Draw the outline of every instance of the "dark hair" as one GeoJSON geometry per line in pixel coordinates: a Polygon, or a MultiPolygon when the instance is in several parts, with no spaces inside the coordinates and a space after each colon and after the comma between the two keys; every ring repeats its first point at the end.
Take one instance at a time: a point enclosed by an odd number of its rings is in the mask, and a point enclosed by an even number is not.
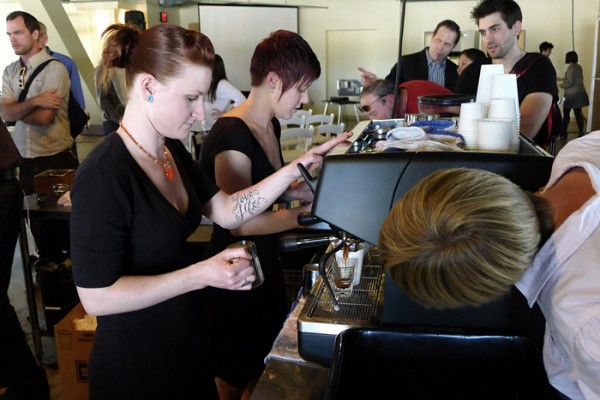
{"type": "Polygon", "coordinates": [[[444,27],[456,33],[456,38],[454,43],[455,45],[459,42],[461,35],[460,29],[459,25],[455,22],[451,20],[447,19],[442,21],[438,23],[433,32],[433,36],[435,36],[440,28],[444,27]]]}
{"type": "Polygon", "coordinates": [[[540,53],[547,50],[552,49],[554,48],[553,44],[545,41],[539,45],[539,49],[540,53]]]}
{"type": "Polygon", "coordinates": [[[212,80],[207,94],[207,101],[213,102],[216,98],[216,93],[218,85],[221,80],[227,80],[226,72],[224,62],[220,55],[216,54],[215,59],[212,76],[212,80]]]}
{"type": "Polygon", "coordinates": [[[578,54],[574,51],[570,51],[566,53],[565,59],[565,63],[569,64],[570,63],[577,63],[578,61],[578,54]]]}
{"type": "Polygon", "coordinates": [[[251,85],[255,87],[260,85],[271,71],[275,72],[281,80],[282,84],[282,94],[295,85],[301,85],[310,84],[320,76],[321,70],[319,61],[311,48],[305,40],[299,34],[284,30],[277,30],[261,41],[257,46],[252,57],[250,69],[251,79],[251,85]]]}
{"type": "Polygon", "coordinates": [[[463,50],[459,53],[459,56],[464,55],[469,58],[472,62],[480,64],[485,63],[487,58],[485,53],[482,51],[478,49],[474,48],[471,48],[463,50]]]}
{"type": "Polygon", "coordinates": [[[114,24],[105,29],[102,35],[105,40],[101,63],[104,70],[108,70],[112,67],[125,68],[127,85],[130,88],[134,76],[140,73],[147,73],[152,75],[158,80],[163,82],[177,75],[181,70],[184,63],[189,63],[210,68],[212,71],[215,55],[213,45],[206,35],[177,26],[168,24],[157,25],[143,32],[136,26],[132,24],[114,24]]]}
{"type": "Polygon", "coordinates": [[[39,22],[36,17],[26,12],[22,11],[15,11],[8,14],[5,21],[12,21],[18,18],[18,17],[22,17],[25,25],[31,34],[36,30],[40,31],[40,27],[39,22]]]}
{"type": "Polygon", "coordinates": [[[480,19],[497,12],[501,14],[503,20],[507,25],[511,29],[515,22],[523,20],[521,10],[518,4],[512,0],[483,0],[471,11],[471,15],[478,25],[480,19]]]}

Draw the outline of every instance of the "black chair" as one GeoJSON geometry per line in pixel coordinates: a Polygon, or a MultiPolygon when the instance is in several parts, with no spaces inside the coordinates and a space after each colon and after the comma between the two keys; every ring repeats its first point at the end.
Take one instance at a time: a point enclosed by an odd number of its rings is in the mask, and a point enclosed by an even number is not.
{"type": "Polygon", "coordinates": [[[419,332],[378,328],[351,328],[339,334],[336,339],[335,350],[327,388],[327,399],[503,399],[553,399],[558,398],[555,390],[549,385],[538,348],[530,339],[518,336],[419,332]]]}

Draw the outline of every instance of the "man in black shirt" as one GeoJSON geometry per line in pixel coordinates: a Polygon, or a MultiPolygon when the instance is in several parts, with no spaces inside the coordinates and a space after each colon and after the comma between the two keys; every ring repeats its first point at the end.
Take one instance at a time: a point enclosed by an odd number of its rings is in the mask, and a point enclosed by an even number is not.
{"type": "MultiPolygon", "coordinates": [[[[471,13],[477,24],[483,44],[493,64],[503,64],[505,73],[512,73],[517,75],[517,83],[520,107],[520,132],[532,139],[542,146],[546,146],[557,128],[560,132],[560,112],[556,104],[558,100],[558,91],[556,83],[556,73],[549,58],[538,53],[528,53],[520,48],[518,41],[522,26],[522,15],[520,7],[514,0],[483,0],[475,7],[471,13]]],[[[455,92],[469,94],[476,94],[481,64],[473,63],[462,72],[455,92]]]]}

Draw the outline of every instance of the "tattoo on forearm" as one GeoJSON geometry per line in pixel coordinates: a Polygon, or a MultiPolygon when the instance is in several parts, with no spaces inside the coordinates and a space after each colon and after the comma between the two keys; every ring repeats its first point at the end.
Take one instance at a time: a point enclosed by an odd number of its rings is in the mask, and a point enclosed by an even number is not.
{"type": "Polygon", "coordinates": [[[267,199],[260,196],[260,193],[258,189],[253,189],[248,192],[241,195],[234,195],[232,199],[236,202],[232,211],[234,214],[237,221],[243,221],[247,215],[255,215],[261,213],[261,206],[267,203],[267,199]]]}

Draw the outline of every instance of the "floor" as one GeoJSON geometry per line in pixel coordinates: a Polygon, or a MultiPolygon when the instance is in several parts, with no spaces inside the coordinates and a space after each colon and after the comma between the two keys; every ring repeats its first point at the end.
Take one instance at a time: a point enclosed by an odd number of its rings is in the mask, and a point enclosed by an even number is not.
{"type": "MultiPolygon", "coordinates": [[[[24,331],[26,332],[31,346],[31,328],[29,322],[29,316],[25,294],[25,288],[20,253],[17,247],[13,264],[11,283],[9,290],[9,297],[16,310],[22,325],[24,331]]],[[[62,400],[59,375],[56,362],[56,357],[55,346],[53,337],[42,337],[43,349],[43,358],[40,363],[45,367],[51,389],[52,400],[62,400]]],[[[93,130],[92,134],[79,136],[77,142],[80,161],[84,160],[94,146],[101,141],[103,137],[98,130],[93,130]]],[[[558,149],[562,148],[568,141],[577,137],[576,128],[569,130],[568,139],[558,139],[558,149]]],[[[40,313],[40,324],[45,325],[43,314],[40,313]]],[[[41,300],[38,292],[38,310],[41,310],[41,300]]],[[[4,391],[0,388],[0,394],[4,391]]]]}

